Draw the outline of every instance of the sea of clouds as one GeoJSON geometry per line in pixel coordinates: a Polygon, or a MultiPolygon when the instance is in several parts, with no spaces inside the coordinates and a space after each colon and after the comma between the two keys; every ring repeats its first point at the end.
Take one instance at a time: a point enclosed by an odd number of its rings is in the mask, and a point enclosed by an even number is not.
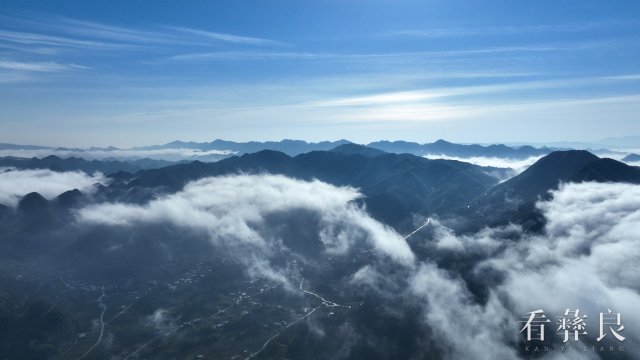
{"type": "Polygon", "coordinates": [[[401,236],[387,226],[371,218],[362,207],[352,202],[362,196],[358,191],[349,187],[337,187],[318,181],[307,182],[276,175],[237,175],[207,178],[189,183],[182,191],[156,199],[145,205],[125,204],[98,204],[84,208],[78,214],[79,221],[85,223],[125,226],[133,226],[137,224],[164,223],[206,232],[215,245],[232,250],[251,272],[282,283],[289,288],[293,287],[285,274],[270,265],[270,259],[288,251],[280,239],[274,238],[268,218],[276,213],[291,217],[299,213],[318,218],[318,238],[328,253],[343,254],[357,241],[363,241],[378,249],[396,262],[405,265],[414,262],[414,254],[401,236]]]}
{"type": "MultiPolygon", "coordinates": [[[[421,308],[421,321],[448,359],[516,359],[522,356],[521,319],[529,312],[542,308],[553,322],[548,329],[549,345],[559,345],[559,336],[555,334],[556,318],[567,309],[578,309],[587,316],[588,335],[572,345],[597,345],[598,313],[610,310],[621,313],[625,329],[622,333],[627,339],[622,343],[627,354],[638,353],[640,349],[640,272],[636,270],[640,259],[640,186],[615,183],[564,184],[552,193],[553,199],[537,203],[537,207],[547,220],[543,233],[530,234],[513,224],[498,228],[486,228],[474,234],[457,235],[434,219],[427,228],[408,239],[368,215],[365,208],[354,201],[362,197],[357,189],[333,186],[319,181],[301,181],[274,175],[237,175],[203,179],[188,184],[182,191],[156,199],[144,205],[122,204],[97,204],[79,210],[77,218],[80,223],[119,226],[134,226],[141,224],[168,223],[206,233],[214,245],[230,249],[251,275],[276,281],[292,291],[296,287],[287,269],[272,262],[283,253],[295,253],[272,231],[271,214],[294,216],[301,214],[317,219],[317,226],[311,228],[326,253],[335,256],[346,255],[360,243],[375,248],[379,256],[389,260],[367,264],[353,273],[344,275],[353,289],[366,289],[377,294],[380,302],[412,303],[421,308]]],[[[597,351],[555,351],[541,354],[542,358],[599,359],[597,351]]],[[[606,345],[620,345],[610,334],[602,342],[606,345]]]]}
{"type": "MultiPolygon", "coordinates": [[[[468,285],[458,274],[442,270],[432,264],[421,264],[411,283],[411,290],[426,300],[425,322],[436,329],[443,342],[448,343],[452,359],[483,358],[489,359],[518,358],[518,354],[513,351],[517,330],[513,324],[530,311],[542,309],[552,321],[547,338],[555,338],[555,346],[559,345],[556,333],[557,319],[567,309],[580,309],[583,314],[588,314],[588,336],[584,336],[579,345],[600,346],[595,340],[598,336],[598,314],[610,310],[622,313],[627,339],[621,344],[609,334],[603,341],[603,345],[623,345],[627,354],[640,352],[640,314],[637,310],[640,306],[640,272],[636,270],[640,259],[640,186],[627,184],[581,183],[564,185],[552,193],[554,199],[537,204],[548,222],[544,234],[528,234],[513,226],[496,229],[486,229],[476,234],[465,236],[455,236],[448,230],[436,232],[436,248],[475,258],[472,273],[479,279],[484,279],[489,292],[485,303],[481,304],[473,300],[468,285]],[[484,353],[474,353],[475,349],[484,349],[484,353]]],[[[545,357],[585,359],[599,358],[598,353],[591,351],[558,352],[552,350],[545,357]]]]}
{"type": "Polygon", "coordinates": [[[108,180],[102,173],[96,173],[91,176],[79,171],[61,172],[43,169],[25,170],[19,170],[6,168],[0,171],[0,204],[11,206],[16,206],[19,200],[25,195],[32,192],[37,192],[47,199],[53,198],[69,190],[77,189],[84,193],[89,194],[94,192],[97,184],[108,184],[108,180]]]}

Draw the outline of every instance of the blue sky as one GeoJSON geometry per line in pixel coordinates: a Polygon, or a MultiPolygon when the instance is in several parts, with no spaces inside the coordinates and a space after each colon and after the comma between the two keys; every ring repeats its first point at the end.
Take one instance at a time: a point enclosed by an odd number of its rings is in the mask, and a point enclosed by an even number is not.
{"type": "Polygon", "coordinates": [[[607,137],[640,135],[640,1],[553,0],[531,1],[292,0],[288,1],[0,1],[0,142],[71,146],[127,146],[163,143],[175,140],[210,141],[217,138],[241,141],[292,138],[314,141],[346,138],[360,143],[382,139],[428,142],[440,138],[461,142],[524,142],[591,141],[607,137]]]}

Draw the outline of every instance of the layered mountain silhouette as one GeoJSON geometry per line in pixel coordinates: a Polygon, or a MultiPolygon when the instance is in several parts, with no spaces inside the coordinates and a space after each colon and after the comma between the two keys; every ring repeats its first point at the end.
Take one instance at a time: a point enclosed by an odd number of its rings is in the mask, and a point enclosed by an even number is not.
{"type": "MultiPolygon", "coordinates": [[[[512,221],[521,223],[538,219],[535,213],[535,202],[549,197],[549,191],[557,188],[560,183],[589,181],[602,182],[613,182],[640,183],[640,168],[627,165],[621,162],[611,159],[598,157],[590,152],[582,150],[570,150],[568,151],[556,151],[542,158],[519,175],[493,187],[480,197],[470,202],[468,208],[472,210],[473,215],[487,219],[490,224],[501,223],[512,221]]],[[[540,227],[540,223],[529,223],[533,228],[540,227]]],[[[471,212],[465,215],[472,216],[471,212]]]]}
{"type": "MultiPolygon", "coordinates": [[[[78,158],[61,159],[55,156],[28,159],[4,158],[0,160],[0,166],[12,166],[22,168],[46,168],[59,171],[78,170],[88,172],[101,171],[110,174],[112,182],[109,186],[100,188],[96,196],[96,200],[144,203],[161,193],[179,191],[187,182],[206,177],[242,173],[269,173],[307,180],[316,179],[336,185],[357,187],[365,196],[365,202],[370,212],[379,219],[395,226],[403,224],[412,214],[431,215],[461,215],[473,223],[481,223],[480,216],[494,223],[535,219],[535,202],[544,197],[561,182],[597,181],[602,182],[640,182],[640,169],[611,159],[601,159],[589,152],[579,150],[555,151],[544,157],[517,176],[501,183],[492,174],[496,169],[450,160],[431,160],[415,155],[390,153],[371,147],[347,142],[325,151],[313,151],[293,156],[281,152],[270,150],[230,157],[214,163],[196,161],[143,170],[129,162],[86,160],[78,158]]],[[[61,195],[55,202],[59,207],[70,208],[85,201],[84,196],[76,190],[61,195]]],[[[438,141],[431,148],[455,149],[460,156],[473,154],[475,147],[438,141]]],[[[43,198],[37,206],[28,205],[39,201],[31,193],[19,207],[26,209],[44,206],[43,198]]],[[[510,148],[498,145],[482,150],[493,149],[491,155],[510,148]]],[[[412,143],[399,142],[407,150],[412,143]]],[[[533,147],[524,151],[539,151],[533,147]]],[[[157,160],[156,166],[165,163],[157,160]]]]}
{"type": "Polygon", "coordinates": [[[240,154],[257,152],[263,150],[270,150],[279,151],[292,156],[316,150],[329,150],[343,144],[351,143],[348,140],[326,141],[316,143],[297,140],[286,139],[281,141],[275,141],[259,142],[255,141],[247,142],[237,142],[217,139],[213,141],[201,143],[193,142],[174,141],[163,145],[158,145],[134,148],[141,150],[151,150],[180,148],[204,150],[210,150],[231,151],[240,154]]]}
{"type": "MultiPolygon", "coordinates": [[[[518,159],[549,154],[554,149],[546,148],[535,148],[531,146],[511,147],[504,145],[494,145],[484,146],[475,144],[471,145],[455,144],[441,139],[433,143],[422,144],[404,141],[379,141],[366,144],[367,147],[390,153],[407,153],[417,155],[435,154],[456,157],[502,157],[518,159]]],[[[143,147],[137,149],[150,150],[176,148],[189,148],[203,150],[229,150],[239,154],[256,152],[263,150],[273,150],[282,152],[292,156],[312,151],[326,151],[341,145],[350,144],[349,140],[340,140],[333,142],[328,141],[315,143],[310,143],[298,140],[285,140],[277,142],[270,141],[266,142],[240,142],[226,141],[218,139],[208,143],[201,143],[176,141],[162,145],[143,147]]]]}
{"type": "Polygon", "coordinates": [[[430,213],[458,207],[470,199],[479,195],[498,182],[497,178],[486,173],[490,169],[462,162],[446,160],[432,160],[408,154],[382,154],[371,156],[377,152],[360,146],[340,148],[335,151],[315,151],[292,157],[280,152],[266,150],[251,154],[225,159],[215,163],[194,162],[139,172],[127,185],[128,189],[141,188],[158,188],[177,191],[190,181],[205,177],[239,173],[267,173],[284,175],[295,178],[307,180],[317,179],[335,185],[356,187],[360,189],[366,197],[367,206],[372,213],[382,219],[395,224],[412,213],[430,213]]]}
{"type": "Polygon", "coordinates": [[[47,169],[55,171],[82,171],[86,173],[91,174],[97,171],[104,173],[115,173],[121,171],[130,172],[134,172],[145,169],[158,168],[174,164],[176,163],[163,160],[143,159],[123,161],[111,160],[87,160],[77,157],[63,158],[53,155],[42,158],[36,158],[0,157],[0,167],[9,167],[19,169],[47,169]]]}
{"type": "Polygon", "coordinates": [[[29,145],[23,145],[4,143],[0,143],[0,150],[40,150],[53,149],[50,147],[45,146],[29,145]]]}
{"type": "Polygon", "coordinates": [[[474,144],[466,145],[453,143],[440,139],[433,143],[421,144],[403,141],[397,141],[393,142],[385,141],[376,142],[368,144],[367,146],[383,150],[387,152],[400,153],[409,153],[417,155],[425,155],[430,154],[464,158],[469,157],[494,157],[520,159],[535,156],[545,155],[554,150],[546,147],[540,148],[535,148],[531,146],[511,147],[502,144],[485,146],[474,144]]]}
{"type": "MultiPolygon", "coordinates": [[[[134,154],[138,151],[148,151],[186,149],[190,149],[202,151],[218,151],[214,154],[208,154],[196,155],[190,160],[215,161],[228,157],[268,150],[278,151],[293,156],[313,151],[328,151],[343,145],[349,146],[337,150],[341,152],[349,151],[353,152],[356,148],[355,144],[348,140],[313,142],[286,139],[281,141],[252,142],[237,142],[217,139],[210,142],[193,142],[175,141],[161,145],[144,146],[126,149],[134,154]]],[[[378,141],[363,145],[369,148],[397,154],[405,153],[419,156],[430,155],[466,158],[471,157],[493,157],[515,159],[522,159],[534,156],[546,155],[554,150],[546,147],[538,148],[527,146],[512,147],[500,144],[486,146],[475,144],[456,144],[441,139],[433,143],[420,144],[415,142],[399,141],[378,141]]],[[[168,161],[145,159],[134,160],[130,159],[120,160],[115,152],[113,156],[102,159],[104,161],[118,161],[125,162],[131,166],[114,164],[104,165],[107,172],[114,172],[119,170],[130,171],[155,168],[170,165],[168,161]]],[[[116,147],[94,148],[58,148],[27,145],[0,144],[0,150],[49,150],[53,153],[59,150],[70,151],[77,155],[75,162],[86,151],[100,150],[102,154],[107,154],[111,151],[122,150],[116,147]]],[[[17,166],[10,163],[18,162],[18,158],[0,158],[0,166],[17,166]]],[[[85,164],[75,164],[76,171],[80,168],[95,168],[95,165],[85,164]]],[[[57,164],[57,167],[68,168],[72,165],[70,161],[63,165],[57,164]]],[[[177,160],[173,156],[167,160],[177,160]]],[[[367,155],[375,154],[370,150],[367,155]]],[[[47,166],[54,166],[50,164],[40,164],[47,166]]]]}
{"type": "MultiPolygon", "coordinates": [[[[601,159],[589,152],[580,150],[556,151],[542,158],[519,175],[501,183],[492,173],[499,169],[483,167],[453,160],[432,160],[405,153],[389,153],[377,148],[346,142],[325,151],[313,151],[293,156],[277,151],[270,150],[230,157],[214,163],[194,162],[176,164],[162,161],[148,160],[159,168],[142,169],[133,162],[86,160],[74,157],[65,159],[54,156],[39,159],[1,158],[0,165],[26,169],[45,168],[58,171],[79,170],[89,173],[100,171],[109,174],[112,182],[109,186],[99,188],[94,201],[119,201],[143,203],[164,192],[179,191],[187,182],[206,177],[242,173],[269,173],[307,180],[317,179],[335,185],[357,187],[364,195],[367,208],[376,218],[395,226],[406,223],[413,214],[450,216],[462,216],[474,224],[484,223],[481,218],[487,219],[492,224],[536,219],[534,203],[545,197],[562,182],[596,181],[601,182],[640,182],[640,169],[612,159],[601,159]]],[[[460,156],[470,156],[476,151],[483,151],[487,154],[504,154],[515,149],[500,145],[485,147],[474,145],[457,145],[440,140],[423,148],[455,152],[460,156]]],[[[71,208],[88,200],[76,189],[59,196],[53,202],[57,207],[71,208]]],[[[36,194],[28,194],[17,207],[25,214],[47,206],[49,202],[36,194]]],[[[416,149],[414,143],[401,142],[377,144],[387,149],[406,150],[416,149]]],[[[534,154],[542,150],[525,146],[523,153],[534,154]]]]}

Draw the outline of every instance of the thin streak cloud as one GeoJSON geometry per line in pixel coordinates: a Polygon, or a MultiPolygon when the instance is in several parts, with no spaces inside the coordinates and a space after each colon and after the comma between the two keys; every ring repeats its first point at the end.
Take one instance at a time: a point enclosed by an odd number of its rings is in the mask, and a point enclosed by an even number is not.
{"type": "Polygon", "coordinates": [[[108,43],[99,41],[87,40],[83,40],[60,36],[50,35],[44,35],[35,33],[16,31],[0,30],[0,41],[2,41],[26,45],[42,45],[60,47],[67,47],[89,49],[102,49],[106,50],[129,49],[135,49],[139,47],[136,45],[113,43],[108,43]]]}
{"type": "Polygon", "coordinates": [[[636,22],[605,21],[599,22],[587,22],[563,24],[550,24],[528,25],[477,27],[461,27],[437,28],[420,30],[416,29],[412,30],[400,30],[387,33],[388,36],[401,37],[436,38],[462,37],[469,36],[504,35],[514,35],[530,33],[575,33],[614,27],[636,27],[640,24],[636,22]]]}
{"type": "Polygon", "coordinates": [[[255,45],[284,45],[284,43],[272,40],[262,38],[243,36],[201,30],[197,29],[174,26],[167,26],[164,28],[183,33],[195,35],[215,40],[220,41],[238,44],[255,45]]]}
{"type": "Polygon", "coordinates": [[[73,64],[61,64],[54,62],[24,62],[8,60],[4,59],[0,59],[0,69],[14,70],[32,72],[55,72],[77,70],[84,70],[88,69],[87,67],[73,64]]]}
{"type": "MultiPolygon", "coordinates": [[[[206,47],[211,45],[210,40],[237,45],[285,45],[281,42],[263,38],[243,36],[219,32],[214,32],[179,26],[148,26],[143,30],[91,21],[73,19],[64,17],[48,16],[38,20],[17,19],[5,16],[0,18],[6,26],[10,25],[11,30],[4,29],[0,31],[0,41],[25,45],[44,45],[49,46],[115,50],[116,49],[144,49],[148,47],[170,47],[176,45],[186,45],[200,47],[206,47]],[[28,32],[22,31],[23,28],[29,28],[28,32]]],[[[13,48],[17,50],[32,52],[30,48],[17,48],[13,48]]]]}
{"type": "Polygon", "coordinates": [[[146,31],[89,21],[84,21],[68,18],[59,18],[53,17],[53,25],[48,25],[48,27],[65,33],[86,37],[93,37],[117,42],[142,43],[140,44],[153,43],[174,43],[180,40],[177,37],[157,31],[146,31]]]}
{"type": "Polygon", "coordinates": [[[347,53],[325,52],[297,52],[293,51],[285,52],[255,51],[221,51],[188,53],[170,56],[165,60],[182,61],[219,61],[242,60],[247,61],[270,60],[310,60],[364,62],[402,62],[433,58],[452,58],[468,56],[495,55],[509,53],[572,51],[590,50],[605,47],[619,47],[627,45],[621,43],[606,41],[601,42],[569,43],[556,43],[536,44],[517,46],[505,46],[468,49],[404,52],[376,53],[347,53]]]}

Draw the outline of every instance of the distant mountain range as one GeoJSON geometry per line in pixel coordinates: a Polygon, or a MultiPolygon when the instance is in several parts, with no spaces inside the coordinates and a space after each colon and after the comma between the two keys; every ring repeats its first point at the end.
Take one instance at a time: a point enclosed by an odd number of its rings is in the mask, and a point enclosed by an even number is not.
{"type": "MultiPolygon", "coordinates": [[[[312,151],[327,151],[342,145],[354,144],[348,140],[326,141],[316,143],[297,140],[290,140],[259,142],[239,142],[227,141],[218,139],[211,142],[191,142],[175,141],[162,145],[158,145],[120,149],[114,147],[81,149],[77,148],[55,148],[26,145],[0,144],[0,150],[37,150],[44,151],[49,150],[54,155],[58,152],[71,152],[78,157],[82,157],[98,151],[104,156],[113,153],[115,157],[118,151],[127,151],[129,158],[138,151],[142,154],[151,151],[158,151],[176,149],[187,149],[196,150],[196,154],[190,154],[191,160],[210,160],[204,155],[200,156],[197,152],[217,151],[227,153],[219,153],[212,159],[217,160],[237,154],[253,153],[263,150],[270,150],[282,152],[288,155],[293,156],[312,151]]],[[[492,157],[516,159],[522,159],[534,156],[546,155],[555,149],[545,147],[537,148],[530,146],[521,146],[513,147],[500,144],[486,146],[474,144],[469,145],[452,143],[444,140],[439,140],[433,143],[420,144],[415,142],[397,141],[379,141],[366,144],[367,147],[390,153],[406,153],[420,156],[429,155],[441,155],[451,157],[492,157]]]]}
{"type": "MultiPolygon", "coordinates": [[[[42,159],[0,159],[0,166],[14,166],[20,168],[46,168],[54,170],[78,170],[87,172],[102,171],[112,179],[112,183],[98,191],[95,198],[110,201],[143,203],[162,193],[179,191],[187,182],[206,177],[242,173],[272,173],[305,180],[317,179],[335,185],[357,187],[366,196],[364,201],[372,215],[384,222],[401,228],[410,223],[412,214],[450,216],[462,216],[467,224],[459,224],[461,229],[467,227],[474,228],[474,224],[500,224],[508,222],[527,223],[531,229],[541,226],[536,216],[535,201],[544,197],[561,182],[579,182],[583,181],[640,183],[640,169],[612,159],[600,158],[586,151],[575,150],[554,152],[544,157],[520,174],[504,182],[499,182],[506,174],[500,174],[501,169],[480,166],[453,160],[430,160],[416,155],[388,153],[381,150],[346,142],[328,151],[313,151],[292,157],[282,152],[267,150],[231,157],[212,163],[196,161],[187,163],[165,163],[154,161],[138,164],[113,161],[89,161],[74,158],[62,159],[52,156],[42,159]]],[[[58,201],[63,204],[82,203],[82,194],[73,193],[58,201]]]]}
{"type": "Polygon", "coordinates": [[[47,169],[55,171],[82,171],[86,173],[91,174],[97,171],[107,174],[123,171],[132,173],[140,170],[147,169],[157,168],[175,164],[177,163],[163,160],[145,159],[131,160],[127,161],[107,160],[87,160],[76,157],[63,158],[52,155],[42,158],[32,158],[0,157],[0,167],[7,167],[21,169],[47,169]]]}
{"type": "MultiPolygon", "coordinates": [[[[149,200],[159,191],[177,191],[188,182],[204,177],[238,173],[273,173],[306,180],[317,179],[336,185],[347,185],[359,188],[367,197],[365,201],[373,214],[392,224],[400,224],[411,213],[434,214],[461,213],[468,217],[487,216],[498,222],[504,221],[503,214],[515,214],[533,204],[561,182],[582,181],[617,182],[640,182],[640,169],[612,159],[601,159],[589,152],[576,150],[552,152],[538,161],[522,173],[504,182],[499,181],[509,176],[504,169],[478,166],[453,160],[431,160],[407,153],[400,154],[383,150],[408,151],[442,150],[462,156],[482,152],[486,154],[535,154],[547,150],[524,147],[519,150],[499,145],[484,147],[476,145],[457,145],[440,140],[432,144],[422,145],[404,142],[378,142],[378,148],[345,142],[327,151],[313,151],[293,156],[278,151],[266,150],[240,156],[234,156],[212,163],[196,161],[180,163],[147,159],[124,161],[90,161],[73,157],[64,159],[56,156],[29,159],[6,157],[0,159],[0,167],[27,169],[43,168],[58,171],[82,171],[90,174],[97,171],[106,173],[114,182],[98,194],[110,200],[142,202],[149,200]]],[[[294,142],[299,148],[313,144],[294,142]]],[[[631,155],[624,160],[635,159],[631,155]]]]}
{"type": "Polygon", "coordinates": [[[133,150],[152,150],[182,148],[186,149],[211,150],[230,151],[241,154],[257,152],[263,150],[271,150],[283,152],[291,156],[316,150],[329,150],[340,145],[351,143],[349,140],[325,141],[316,143],[297,140],[286,139],[278,142],[274,141],[260,142],[253,141],[249,142],[236,142],[217,139],[213,141],[201,143],[193,142],[174,141],[167,144],[133,148],[133,150]]]}
{"type": "Polygon", "coordinates": [[[555,150],[547,147],[537,148],[530,146],[510,147],[502,144],[485,146],[474,144],[468,145],[451,143],[444,140],[439,140],[433,143],[421,144],[411,142],[399,141],[392,142],[386,141],[381,141],[368,144],[367,146],[394,153],[410,153],[416,155],[425,155],[429,154],[463,158],[470,157],[493,157],[517,159],[521,159],[536,156],[545,155],[555,150]]]}
{"type": "Polygon", "coordinates": [[[385,154],[388,152],[374,148],[356,144],[352,143],[340,145],[330,150],[330,151],[345,154],[352,155],[356,154],[371,157],[379,156],[385,154]]]}
{"type": "Polygon", "coordinates": [[[444,160],[431,160],[409,154],[389,154],[361,146],[344,144],[332,151],[314,151],[292,157],[280,152],[265,150],[256,153],[233,157],[214,163],[193,162],[138,172],[126,186],[129,191],[133,189],[163,188],[174,192],[190,181],[205,177],[239,173],[272,173],[305,180],[316,179],[336,185],[358,187],[366,196],[367,207],[373,214],[386,221],[395,224],[406,219],[407,214],[414,213],[443,211],[448,208],[457,208],[470,198],[474,198],[499,181],[496,177],[489,175],[493,168],[486,168],[458,161],[444,160]]]}
{"type": "Polygon", "coordinates": [[[54,149],[51,147],[44,146],[28,145],[21,145],[4,143],[0,143],[0,150],[41,150],[54,149]]]}
{"type": "MultiPolygon", "coordinates": [[[[500,157],[518,159],[548,154],[555,149],[547,148],[535,148],[531,146],[510,147],[505,145],[494,145],[484,146],[475,144],[471,145],[455,144],[441,139],[433,143],[420,144],[415,142],[397,141],[379,141],[366,144],[367,147],[390,153],[407,153],[415,155],[424,155],[431,154],[455,157],[500,157]]],[[[238,142],[218,140],[207,143],[201,143],[176,141],[162,145],[134,148],[142,150],[151,150],[175,148],[187,148],[203,150],[227,150],[239,153],[251,153],[263,150],[270,150],[279,151],[293,156],[315,150],[326,151],[341,145],[351,144],[349,140],[328,141],[313,143],[297,140],[284,140],[277,142],[238,142]]]]}

